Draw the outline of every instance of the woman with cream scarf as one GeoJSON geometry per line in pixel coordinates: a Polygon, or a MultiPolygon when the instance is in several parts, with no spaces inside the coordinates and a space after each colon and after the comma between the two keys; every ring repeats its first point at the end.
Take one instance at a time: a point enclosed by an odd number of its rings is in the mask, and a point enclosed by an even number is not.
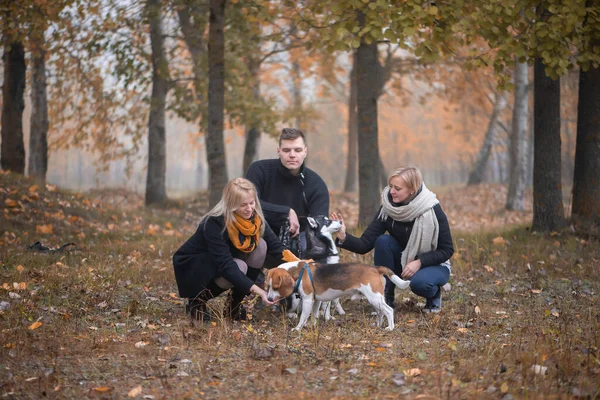
{"type": "MultiPolygon", "coordinates": [[[[427,300],[423,312],[441,312],[441,287],[448,282],[450,275],[450,259],[454,251],[452,238],[447,217],[443,211],[435,194],[427,189],[423,182],[421,173],[416,167],[406,166],[398,169],[391,174],[388,181],[389,185],[382,191],[382,204],[374,218],[359,239],[347,233],[341,214],[332,213],[331,217],[342,221],[342,227],[338,233],[336,243],[339,247],[362,255],[374,249],[374,264],[380,266],[386,266],[404,279],[411,281],[411,291],[427,300]]],[[[394,307],[394,285],[386,279],[385,298],[387,304],[394,307]]]]}
{"type": "Polygon", "coordinates": [[[267,293],[254,283],[262,268],[267,253],[281,260],[284,248],[271,229],[265,221],[254,184],[243,178],[235,178],[225,186],[221,201],[201,219],[198,229],[173,256],[174,269],[180,297],[188,299],[187,310],[193,319],[208,321],[209,315],[206,311],[206,302],[232,287],[231,299],[226,311],[232,319],[246,319],[245,311],[241,306],[242,299],[251,292],[258,294],[266,305],[274,304],[267,299],[267,293]]]}

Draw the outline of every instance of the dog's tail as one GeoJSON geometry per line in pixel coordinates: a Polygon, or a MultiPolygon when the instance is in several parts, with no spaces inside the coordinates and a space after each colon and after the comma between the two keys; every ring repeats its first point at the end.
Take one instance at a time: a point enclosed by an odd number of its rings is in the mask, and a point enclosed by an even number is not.
{"type": "Polygon", "coordinates": [[[402,279],[391,271],[389,268],[385,267],[377,267],[378,270],[380,274],[387,276],[398,288],[403,289],[407,289],[410,285],[410,281],[407,281],[402,279]]]}

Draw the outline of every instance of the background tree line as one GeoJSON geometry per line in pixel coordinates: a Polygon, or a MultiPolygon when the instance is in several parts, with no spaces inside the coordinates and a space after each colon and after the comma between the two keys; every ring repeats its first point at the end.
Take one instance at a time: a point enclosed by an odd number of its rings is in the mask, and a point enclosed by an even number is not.
{"type": "MultiPolygon", "coordinates": [[[[557,1],[501,0],[442,3],[408,0],[401,3],[382,1],[244,1],[208,0],[89,1],[65,0],[48,5],[34,0],[2,1],[0,10],[3,44],[2,144],[0,158],[2,168],[24,174],[26,165],[23,135],[24,98],[28,86],[32,105],[27,173],[44,183],[48,166],[48,137],[52,148],[76,147],[96,152],[101,166],[118,159],[131,160],[141,144],[147,141],[146,205],[166,202],[166,116],[171,113],[198,127],[207,161],[209,200],[214,205],[228,179],[224,133],[227,126],[243,130],[245,138],[244,168],[256,157],[261,132],[276,135],[280,124],[291,124],[309,131],[317,118],[318,107],[305,96],[320,81],[325,95],[344,103],[347,116],[345,191],[359,190],[359,220],[365,223],[379,205],[380,186],[385,183],[385,156],[409,160],[409,154],[381,146],[382,99],[390,95],[423,99],[446,98],[458,107],[487,110],[483,141],[477,157],[472,163],[468,182],[477,185],[504,130],[509,180],[508,209],[522,209],[529,161],[533,155],[534,230],[549,231],[561,228],[566,222],[562,189],[562,135],[569,125],[569,118],[561,118],[561,79],[578,72],[577,103],[575,159],[573,172],[572,215],[576,220],[597,222],[600,208],[599,168],[600,158],[600,18],[598,1],[557,1]],[[407,80],[426,83],[426,89],[414,94],[407,89],[407,80]],[[345,60],[346,69],[339,67],[338,60],[345,60]]],[[[443,151],[431,149],[432,156],[443,157],[443,151]]],[[[434,139],[442,146],[444,132],[434,139]]]]}

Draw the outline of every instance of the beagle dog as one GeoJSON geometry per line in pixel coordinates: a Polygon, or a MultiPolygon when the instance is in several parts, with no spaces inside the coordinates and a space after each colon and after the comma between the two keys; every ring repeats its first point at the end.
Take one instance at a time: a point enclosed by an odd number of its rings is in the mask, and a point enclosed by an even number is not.
{"type": "Polygon", "coordinates": [[[288,297],[296,290],[300,296],[302,303],[302,312],[298,325],[293,329],[299,331],[304,326],[308,318],[312,313],[315,324],[318,317],[320,302],[325,301],[331,301],[340,297],[361,294],[373,305],[377,313],[377,326],[382,327],[384,316],[388,322],[386,330],[394,330],[394,310],[386,304],[384,299],[385,275],[397,286],[402,289],[409,288],[410,282],[401,279],[388,268],[356,263],[332,264],[320,264],[312,262],[298,261],[291,261],[268,271],[265,282],[269,300],[288,297]]]}

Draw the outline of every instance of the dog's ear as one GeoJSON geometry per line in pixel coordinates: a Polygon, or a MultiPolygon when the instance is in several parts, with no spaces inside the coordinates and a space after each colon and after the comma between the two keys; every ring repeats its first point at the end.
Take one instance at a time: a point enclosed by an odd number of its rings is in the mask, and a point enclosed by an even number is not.
{"type": "Polygon", "coordinates": [[[293,288],[295,283],[293,279],[289,274],[285,274],[282,278],[280,283],[279,292],[282,297],[286,297],[290,296],[293,292],[293,288]]]}
{"type": "Polygon", "coordinates": [[[311,217],[307,217],[307,221],[312,229],[316,229],[318,228],[318,224],[315,219],[311,217]]]}

